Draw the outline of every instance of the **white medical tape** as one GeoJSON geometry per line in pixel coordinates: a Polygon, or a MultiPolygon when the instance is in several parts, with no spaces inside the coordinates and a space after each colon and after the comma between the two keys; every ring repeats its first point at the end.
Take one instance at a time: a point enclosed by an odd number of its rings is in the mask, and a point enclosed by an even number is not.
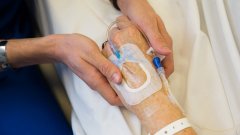
{"type": "Polygon", "coordinates": [[[150,48],[146,51],[146,54],[151,55],[154,53],[154,49],[152,47],[148,47],[150,48]]]}
{"type": "MultiPolygon", "coordinates": [[[[123,79],[122,84],[127,91],[130,92],[137,92],[145,88],[150,84],[151,78],[150,74],[143,64],[141,63],[139,63],[140,66],[146,75],[147,79],[144,83],[144,84],[137,88],[130,88],[124,80],[123,79]]],[[[121,66],[120,71],[122,68],[121,66]]]]}
{"type": "Polygon", "coordinates": [[[127,43],[118,48],[121,53],[121,56],[119,60],[115,55],[111,55],[108,59],[114,63],[120,70],[122,69],[122,65],[126,62],[133,62],[138,64],[145,73],[147,78],[145,82],[139,87],[135,89],[129,87],[125,81],[123,79],[121,84],[115,84],[111,83],[118,95],[124,99],[126,103],[130,105],[134,105],[138,104],[142,101],[156,92],[162,88],[162,85],[161,80],[156,71],[152,66],[152,64],[147,60],[142,52],[135,44],[127,43]]]}
{"type": "MultiPolygon", "coordinates": [[[[148,47],[150,48],[146,51],[146,54],[151,55],[153,55],[155,51],[154,50],[152,47],[148,47]]],[[[158,57],[159,57],[161,61],[165,59],[166,56],[162,55],[158,55],[158,57]]]]}
{"type": "MultiPolygon", "coordinates": [[[[158,131],[158,132],[153,135],[173,135],[178,132],[186,128],[191,127],[191,124],[188,122],[187,118],[184,118],[180,119],[171,123],[158,131]]],[[[148,135],[150,135],[149,133],[148,135]]]]}

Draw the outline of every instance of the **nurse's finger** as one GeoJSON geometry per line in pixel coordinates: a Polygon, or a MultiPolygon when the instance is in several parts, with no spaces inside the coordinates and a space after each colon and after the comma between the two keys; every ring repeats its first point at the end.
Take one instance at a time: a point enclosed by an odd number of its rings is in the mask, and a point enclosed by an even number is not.
{"type": "Polygon", "coordinates": [[[166,57],[165,57],[163,61],[162,62],[165,72],[166,77],[168,78],[174,71],[174,64],[173,57],[174,56],[170,55],[166,57]]]}
{"type": "Polygon", "coordinates": [[[161,18],[159,16],[157,17],[158,29],[165,40],[171,50],[172,50],[172,39],[168,32],[167,31],[167,30],[161,18]]]}
{"type": "MultiPolygon", "coordinates": [[[[163,65],[165,70],[166,76],[167,77],[169,77],[174,71],[174,66],[173,53],[172,53],[168,55],[167,55],[163,61],[162,62],[163,65]]],[[[161,34],[164,38],[169,48],[172,50],[172,40],[165,27],[163,23],[163,22],[159,16],[158,19],[158,27],[161,34]]]]}
{"type": "Polygon", "coordinates": [[[82,62],[82,65],[81,65],[85,72],[81,72],[81,74],[78,74],[80,78],[82,78],[87,84],[90,88],[99,92],[109,104],[113,105],[122,106],[122,103],[117,95],[110,85],[106,78],[104,77],[100,71],[90,64],[86,62],[82,62]]]}
{"type": "Polygon", "coordinates": [[[88,54],[89,56],[88,58],[87,56],[85,60],[89,63],[90,63],[104,75],[108,80],[113,82],[116,83],[121,83],[122,78],[121,73],[117,66],[116,66],[112,63],[106,58],[103,56],[101,52],[94,52],[90,54],[88,54]]]}
{"type": "Polygon", "coordinates": [[[158,22],[157,18],[149,20],[144,20],[139,26],[141,29],[146,35],[149,41],[151,46],[153,47],[155,51],[162,55],[165,55],[166,56],[170,54],[171,53],[171,49],[169,47],[164,37],[165,36],[162,36],[159,30],[158,26],[158,22]]]}

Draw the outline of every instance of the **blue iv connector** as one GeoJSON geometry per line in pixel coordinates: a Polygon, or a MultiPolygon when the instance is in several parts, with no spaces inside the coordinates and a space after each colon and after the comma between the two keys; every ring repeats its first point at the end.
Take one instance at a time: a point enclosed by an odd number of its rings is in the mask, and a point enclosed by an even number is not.
{"type": "Polygon", "coordinates": [[[110,47],[115,56],[119,59],[120,59],[121,55],[120,56],[120,51],[113,45],[111,46],[110,44],[110,47]]]}
{"type": "Polygon", "coordinates": [[[115,56],[119,59],[121,58],[120,52],[117,48],[112,42],[113,41],[109,40],[109,44],[111,49],[115,56]]]}
{"type": "Polygon", "coordinates": [[[152,61],[154,65],[157,70],[157,72],[160,74],[158,75],[164,74],[165,76],[165,72],[163,66],[159,57],[155,56],[153,59],[153,61],[152,61]]]}

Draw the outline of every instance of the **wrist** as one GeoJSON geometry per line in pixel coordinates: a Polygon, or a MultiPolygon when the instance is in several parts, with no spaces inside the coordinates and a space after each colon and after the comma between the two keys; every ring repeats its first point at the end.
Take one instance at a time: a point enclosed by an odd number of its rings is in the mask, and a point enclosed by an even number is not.
{"type": "Polygon", "coordinates": [[[69,60],[73,58],[69,57],[70,53],[72,53],[72,51],[76,51],[76,48],[73,46],[76,45],[81,44],[82,39],[82,35],[78,34],[68,34],[62,35],[58,34],[60,35],[52,35],[48,38],[53,41],[54,47],[54,48],[52,56],[55,60],[56,62],[60,62],[65,64],[69,64],[67,63],[72,60],[69,60]]]}
{"type": "Polygon", "coordinates": [[[49,35],[43,38],[45,39],[42,40],[46,40],[43,42],[46,42],[47,45],[46,54],[49,58],[53,60],[53,62],[60,62],[62,59],[62,55],[64,47],[65,41],[66,43],[65,38],[65,36],[63,35],[52,34],[54,35],[49,35]]]}

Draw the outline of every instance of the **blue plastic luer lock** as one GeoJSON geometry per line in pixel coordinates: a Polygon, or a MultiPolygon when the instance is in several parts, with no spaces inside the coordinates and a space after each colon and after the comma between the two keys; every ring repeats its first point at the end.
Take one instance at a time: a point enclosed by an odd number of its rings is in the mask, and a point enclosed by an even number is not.
{"type": "Polygon", "coordinates": [[[161,62],[160,58],[156,56],[156,57],[153,58],[153,63],[156,68],[157,69],[161,67],[163,67],[161,63],[161,62]]]}

